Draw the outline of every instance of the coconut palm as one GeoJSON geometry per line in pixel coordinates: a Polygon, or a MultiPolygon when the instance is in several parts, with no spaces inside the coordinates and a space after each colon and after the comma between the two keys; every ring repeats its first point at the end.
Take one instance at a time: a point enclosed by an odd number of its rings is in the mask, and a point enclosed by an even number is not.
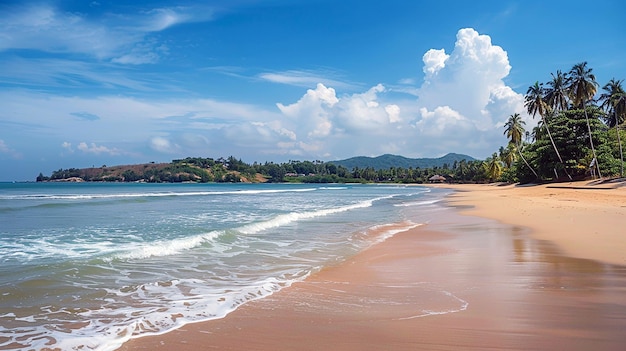
{"type": "Polygon", "coordinates": [[[617,80],[613,78],[602,88],[607,92],[600,95],[600,101],[603,101],[602,106],[607,112],[608,118],[607,120],[609,127],[615,127],[620,153],[621,166],[620,175],[622,178],[624,175],[624,170],[623,165],[624,163],[622,147],[619,130],[619,125],[624,122],[626,115],[626,93],[622,85],[623,80],[617,80]]]}
{"type": "Polygon", "coordinates": [[[502,172],[502,164],[498,157],[497,153],[493,153],[493,155],[483,163],[484,170],[487,176],[492,182],[496,180],[501,176],[502,172]]]}
{"type": "Polygon", "coordinates": [[[588,129],[590,144],[597,169],[599,177],[602,178],[599,164],[594,146],[589,119],[586,109],[586,103],[593,98],[597,91],[598,84],[595,79],[595,75],[592,73],[592,69],[587,67],[587,62],[582,62],[573,66],[569,73],[567,81],[567,88],[570,98],[576,107],[577,106],[582,107],[585,116],[588,129]]]}
{"type": "Polygon", "coordinates": [[[529,87],[526,94],[525,99],[525,103],[524,105],[527,109],[528,113],[535,117],[536,114],[539,114],[542,120],[547,132],[549,138],[561,164],[563,164],[563,161],[554,141],[550,132],[549,127],[544,117],[549,114],[551,110],[550,106],[546,103],[545,96],[545,90],[542,83],[535,82],[535,84],[529,87]]]}
{"type": "Polygon", "coordinates": [[[566,86],[567,76],[557,69],[557,74],[555,75],[551,72],[552,80],[547,83],[550,87],[546,89],[546,101],[553,111],[562,111],[567,110],[568,106],[568,96],[566,86]]]}
{"type": "Polygon", "coordinates": [[[511,168],[512,164],[516,161],[517,157],[516,155],[517,149],[517,148],[513,143],[509,143],[506,148],[502,147],[500,147],[499,154],[500,159],[503,161],[507,168],[511,168]]]}
{"type": "Polygon", "coordinates": [[[526,121],[523,121],[519,113],[516,113],[509,116],[509,118],[505,124],[505,130],[504,134],[509,138],[511,144],[512,144],[519,154],[524,163],[529,167],[533,173],[538,178],[537,174],[534,170],[528,163],[524,157],[521,151],[522,139],[525,134],[524,126],[526,121]]]}

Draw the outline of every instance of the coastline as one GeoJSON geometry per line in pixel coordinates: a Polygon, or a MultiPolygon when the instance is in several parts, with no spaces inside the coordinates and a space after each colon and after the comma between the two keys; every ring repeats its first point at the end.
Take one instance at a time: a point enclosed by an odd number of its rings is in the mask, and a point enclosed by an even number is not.
{"type": "Polygon", "coordinates": [[[456,192],[445,200],[447,207],[429,224],[400,233],[358,254],[340,265],[327,268],[303,281],[263,299],[252,301],[222,319],[193,324],[165,334],[132,339],[118,350],[239,350],[243,349],[264,350],[444,350],[471,349],[550,350],[556,348],[579,350],[598,348],[605,350],[621,350],[626,340],[626,303],[622,300],[626,287],[626,268],[610,263],[620,263],[623,243],[589,245],[583,235],[589,230],[583,223],[591,219],[600,232],[592,240],[617,240],[619,236],[608,229],[623,216],[626,207],[619,205],[625,190],[591,190],[553,189],[543,186],[530,188],[483,185],[455,186],[456,192]],[[584,243],[567,243],[579,239],[584,243]]]}
{"type": "Polygon", "coordinates": [[[546,240],[555,244],[566,254],[574,257],[590,259],[612,264],[626,265],[626,236],[623,221],[626,216],[626,187],[621,183],[599,185],[589,181],[581,181],[566,183],[525,186],[482,184],[456,185],[432,185],[430,186],[457,190],[448,198],[450,205],[459,207],[463,214],[495,219],[501,222],[530,229],[532,237],[538,240],[546,240]]]}

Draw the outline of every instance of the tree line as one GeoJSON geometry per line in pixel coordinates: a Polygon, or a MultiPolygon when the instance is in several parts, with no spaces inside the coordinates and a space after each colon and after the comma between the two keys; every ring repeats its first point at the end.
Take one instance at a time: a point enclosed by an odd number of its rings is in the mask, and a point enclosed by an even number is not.
{"type": "Polygon", "coordinates": [[[509,116],[504,126],[504,133],[509,140],[508,144],[486,160],[488,170],[487,175],[489,179],[514,182],[553,181],[581,179],[589,177],[598,178],[624,177],[624,162],[622,144],[626,114],[626,94],[623,87],[623,80],[612,79],[602,86],[602,92],[596,97],[600,86],[586,61],[575,65],[567,73],[557,70],[545,84],[538,81],[529,87],[525,95],[524,105],[528,113],[539,120],[537,126],[530,131],[525,130],[525,124],[518,112],[509,116]]]}
{"type": "Polygon", "coordinates": [[[596,98],[599,87],[591,68],[584,62],[575,65],[565,73],[558,69],[545,84],[538,81],[529,87],[524,97],[524,105],[528,113],[539,120],[537,126],[530,131],[525,130],[525,123],[519,113],[510,114],[504,126],[504,133],[509,141],[507,147],[502,147],[485,160],[463,160],[437,167],[420,168],[390,167],[386,169],[377,169],[370,167],[349,169],[331,162],[290,160],[284,163],[269,162],[248,164],[232,156],[218,159],[196,157],[174,160],[168,164],[151,164],[83,169],[62,169],[53,172],[49,177],[39,174],[36,181],[50,181],[77,178],[87,181],[200,182],[258,182],[263,181],[276,182],[337,183],[360,182],[427,183],[433,175],[443,175],[447,182],[478,183],[499,181],[508,182],[537,182],[582,179],[588,177],[624,177],[624,165],[622,141],[625,137],[626,99],[622,80],[612,79],[602,87],[602,93],[596,98]]]}
{"type": "Polygon", "coordinates": [[[464,160],[429,168],[411,167],[390,167],[386,169],[376,169],[372,167],[354,167],[350,169],[332,162],[291,160],[284,163],[269,162],[248,164],[230,155],[231,157],[215,159],[211,158],[193,157],[178,159],[166,164],[150,164],[79,169],[75,168],[56,170],[49,177],[39,173],[36,181],[59,181],[77,178],[85,181],[171,183],[186,182],[275,182],[322,183],[427,183],[433,175],[444,175],[449,182],[488,182],[486,162],[476,160],[464,160]]]}

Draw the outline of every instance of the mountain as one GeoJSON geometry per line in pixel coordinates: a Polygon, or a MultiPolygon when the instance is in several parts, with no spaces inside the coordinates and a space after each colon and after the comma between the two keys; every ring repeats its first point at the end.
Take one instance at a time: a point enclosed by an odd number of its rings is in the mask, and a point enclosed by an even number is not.
{"type": "Polygon", "coordinates": [[[448,164],[451,168],[455,161],[459,162],[463,160],[470,161],[477,160],[469,155],[450,153],[439,158],[407,158],[402,156],[386,154],[378,157],[366,157],[362,156],[349,158],[344,160],[332,161],[327,162],[340,166],[339,165],[346,167],[349,171],[356,167],[361,168],[366,168],[370,167],[376,170],[383,169],[389,169],[390,167],[413,168],[428,168],[441,167],[445,164],[448,164]]]}

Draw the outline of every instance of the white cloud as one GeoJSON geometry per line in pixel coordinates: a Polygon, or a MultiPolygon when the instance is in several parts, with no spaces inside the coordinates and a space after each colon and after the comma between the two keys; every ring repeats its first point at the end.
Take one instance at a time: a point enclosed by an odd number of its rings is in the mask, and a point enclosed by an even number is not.
{"type": "MultiPolygon", "coordinates": [[[[525,116],[523,108],[523,95],[515,92],[503,82],[510,70],[507,53],[501,47],[492,44],[489,36],[480,34],[471,28],[458,30],[455,47],[449,54],[443,49],[428,50],[423,57],[424,82],[415,92],[405,86],[411,80],[403,80],[401,91],[412,91],[419,97],[417,101],[391,100],[388,89],[379,84],[362,93],[338,96],[334,89],[323,84],[318,84],[316,89],[310,90],[297,102],[289,105],[278,104],[279,109],[293,124],[297,140],[290,146],[299,149],[301,153],[331,154],[335,157],[344,157],[362,154],[369,155],[379,155],[386,152],[395,152],[415,156],[436,156],[451,152],[462,152],[479,157],[486,157],[505,142],[502,131],[502,126],[509,115],[517,112],[525,116]]],[[[394,88],[394,93],[401,90],[394,88]]]]}
{"type": "Polygon", "coordinates": [[[174,154],[178,152],[180,148],[177,144],[172,143],[168,138],[158,136],[160,137],[154,137],[150,139],[150,145],[151,149],[161,153],[170,154],[174,154]]]}
{"type": "Polygon", "coordinates": [[[306,135],[313,138],[320,137],[326,137],[331,133],[332,125],[330,120],[333,106],[339,102],[334,89],[328,88],[319,82],[315,90],[309,89],[305,95],[296,103],[286,106],[280,103],[277,106],[283,114],[296,120],[300,131],[306,131],[306,135]]]}
{"type": "MultiPolygon", "coordinates": [[[[97,145],[94,143],[87,144],[86,142],[81,142],[77,145],[77,149],[83,152],[87,153],[100,154],[119,155],[125,153],[117,148],[109,148],[101,145],[97,145]]],[[[65,142],[63,146],[65,147],[65,142]]]]}
{"type": "Polygon", "coordinates": [[[71,143],[66,141],[64,141],[61,145],[61,147],[71,153],[75,152],[74,151],[74,150],[71,143]]]}
{"type": "Polygon", "coordinates": [[[29,4],[31,5],[16,6],[0,15],[0,34],[0,47],[0,51],[10,49],[31,49],[55,53],[77,53],[89,55],[101,60],[111,60],[116,63],[129,64],[154,63],[164,52],[164,46],[151,38],[150,34],[161,31],[180,23],[211,20],[212,12],[209,8],[196,9],[188,7],[159,8],[133,14],[103,14],[99,17],[89,17],[79,13],[66,12],[59,8],[48,4],[29,4]]]}
{"type": "MultiPolygon", "coordinates": [[[[379,84],[363,91],[340,93],[332,86],[319,82],[293,103],[277,103],[273,111],[261,106],[209,99],[152,99],[120,96],[80,97],[5,90],[0,92],[0,121],[14,126],[18,136],[6,136],[0,152],[7,153],[7,143],[25,149],[21,140],[35,140],[54,149],[61,145],[64,151],[94,155],[151,155],[183,158],[191,155],[236,156],[248,161],[278,160],[280,155],[296,155],[306,158],[336,159],[360,155],[374,156],[390,152],[412,157],[439,156],[449,152],[461,152],[477,157],[486,157],[506,142],[501,125],[511,113],[523,113],[523,97],[503,82],[510,70],[506,51],[492,44],[490,38],[471,29],[463,29],[458,32],[456,44],[452,51],[435,50],[424,56],[423,66],[415,70],[424,73],[424,82],[416,90],[418,99],[406,94],[399,95],[397,88],[379,84]],[[82,140],[95,140],[97,144],[84,142],[74,145],[70,143],[78,134],[82,140]]],[[[72,69],[67,66],[67,74],[71,75],[72,69]]]]}
{"type": "Polygon", "coordinates": [[[0,139],[0,154],[4,154],[8,155],[13,158],[21,158],[21,154],[15,150],[11,148],[6,144],[4,140],[0,139]]]}
{"type": "Polygon", "coordinates": [[[337,73],[325,71],[320,72],[296,70],[286,70],[288,71],[276,72],[267,72],[259,74],[258,77],[263,80],[276,83],[305,87],[310,87],[320,83],[326,86],[332,86],[338,88],[347,89],[354,88],[353,84],[342,81],[338,79],[329,78],[329,76],[336,76],[337,73]]]}
{"type": "Polygon", "coordinates": [[[420,113],[422,118],[416,123],[416,126],[420,132],[421,135],[442,137],[458,135],[464,131],[471,130],[473,129],[472,123],[458,112],[452,109],[448,106],[440,106],[431,111],[426,108],[421,108],[420,113]]]}
{"type": "Polygon", "coordinates": [[[386,88],[382,84],[378,84],[364,93],[356,94],[342,98],[338,105],[337,118],[337,124],[342,128],[350,131],[357,130],[366,130],[373,133],[380,131],[384,131],[389,124],[400,120],[400,107],[397,105],[382,105],[378,100],[380,94],[386,92],[386,88]]]}
{"type": "MultiPolygon", "coordinates": [[[[520,113],[528,120],[523,108],[523,95],[513,91],[503,80],[509,73],[511,68],[506,51],[499,46],[492,44],[489,36],[480,34],[470,27],[458,31],[454,49],[449,55],[443,50],[429,50],[423,57],[424,82],[418,91],[422,119],[415,124],[425,134],[461,128],[466,131],[471,130],[477,139],[483,138],[494,144],[488,145],[480,144],[480,147],[489,147],[493,152],[503,140],[501,127],[508,116],[514,113],[520,113]]],[[[465,150],[483,156],[490,152],[486,149],[465,150]]]]}
{"type": "Polygon", "coordinates": [[[450,56],[446,54],[444,49],[436,50],[437,49],[432,49],[428,51],[423,55],[424,68],[423,69],[424,73],[426,74],[428,79],[445,67],[445,62],[450,56]]]}
{"type": "Polygon", "coordinates": [[[385,111],[387,114],[389,119],[389,123],[397,123],[401,121],[400,114],[400,108],[398,105],[392,104],[390,105],[385,106],[385,111]]]}

